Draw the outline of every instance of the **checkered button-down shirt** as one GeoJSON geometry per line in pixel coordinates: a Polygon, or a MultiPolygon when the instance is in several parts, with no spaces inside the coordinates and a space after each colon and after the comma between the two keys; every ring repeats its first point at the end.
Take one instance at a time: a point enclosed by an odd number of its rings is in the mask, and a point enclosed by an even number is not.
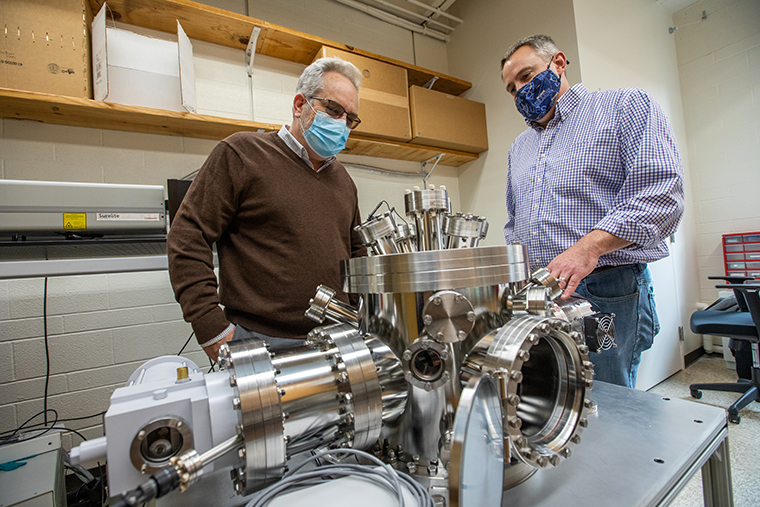
{"type": "Polygon", "coordinates": [[[669,255],[664,239],[675,232],[683,213],[684,201],[682,168],[678,148],[671,128],[659,105],[643,90],[629,88],[589,93],[582,84],[577,84],[559,98],[554,117],[544,129],[534,122],[516,139],[510,150],[506,197],[509,219],[504,229],[506,243],[519,242],[528,246],[531,267],[543,267],[593,229],[603,230],[634,244],[599,257],[599,266],[651,262],[669,255]]]}

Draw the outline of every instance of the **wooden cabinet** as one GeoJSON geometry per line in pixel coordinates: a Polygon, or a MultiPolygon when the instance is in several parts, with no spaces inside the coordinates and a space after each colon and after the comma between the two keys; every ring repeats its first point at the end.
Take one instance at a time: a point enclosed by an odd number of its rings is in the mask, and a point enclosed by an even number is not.
{"type": "MultiPolygon", "coordinates": [[[[179,20],[189,37],[242,50],[246,49],[253,29],[258,27],[260,31],[256,44],[256,53],[308,65],[323,46],[333,47],[407,68],[409,85],[423,85],[435,77],[433,89],[457,96],[470,88],[470,83],[449,76],[324,39],[245,16],[186,0],[109,0],[108,5],[117,21],[171,33],[179,20]]],[[[250,121],[234,120],[212,116],[122,105],[85,99],[0,88],[0,117],[67,125],[168,135],[175,135],[218,140],[238,131],[277,130],[280,125],[250,121]]],[[[440,153],[445,153],[440,164],[458,166],[478,158],[477,154],[367,137],[353,132],[344,151],[351,154],[422,162],[440,153]]],[[[103,0],[89,0],[92,11],[97,12],[103,4],[103,0]]]]}

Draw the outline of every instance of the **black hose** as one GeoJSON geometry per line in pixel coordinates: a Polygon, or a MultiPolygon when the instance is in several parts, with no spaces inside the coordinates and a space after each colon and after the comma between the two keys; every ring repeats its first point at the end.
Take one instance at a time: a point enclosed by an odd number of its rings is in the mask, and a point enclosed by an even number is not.
{"type": "Polygon", "coordinates": [[[154,474],[145,482],[135,489],[128,492],[118,501],[111,506],[114,507],[131,507],[148,501],[154,498],[159,498],[169,493],[178,487],[180,482],[179,476],[176,470],[173,466],[166,466],[154,474]]]}

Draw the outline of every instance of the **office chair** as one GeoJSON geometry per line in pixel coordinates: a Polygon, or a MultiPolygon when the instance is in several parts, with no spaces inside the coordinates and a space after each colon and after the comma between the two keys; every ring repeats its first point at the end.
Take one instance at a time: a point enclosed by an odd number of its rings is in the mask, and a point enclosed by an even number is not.
{"type": "Polygon", "coordinates": [[[701,390],[709,390],[742,393],[741,397],[728,408],[728,421],[740,424],[739,411],[753,401],[760,401],[760,316],[760,285],[742,283],[753,278],[745,277],[709,277],[709,279],[722,279],[727,281],[726,285],[716,285],[720,289],[733,288],[740,311],[729,311],[710,309],[694,312],[690,320],[691,328],[694,333],[724,336],[737,340],[750,341],[752,358],[751,379],[739,379],[737,383],[699,383],[690,385],[690,395],[699,400],[702,396],[701,390]]]}

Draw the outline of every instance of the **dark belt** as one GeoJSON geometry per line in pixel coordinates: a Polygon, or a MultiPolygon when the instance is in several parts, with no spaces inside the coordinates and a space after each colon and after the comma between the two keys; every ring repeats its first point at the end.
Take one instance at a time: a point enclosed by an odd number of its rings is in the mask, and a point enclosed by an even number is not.
{"type": "Polygon", "coordinates": [[[591,272],[589,276],[592,275],[600,273],[613,269],[627,267],[635,266],[638,264],[626,264],[624,265],[610,265],[598,267],[591,272]]]}

